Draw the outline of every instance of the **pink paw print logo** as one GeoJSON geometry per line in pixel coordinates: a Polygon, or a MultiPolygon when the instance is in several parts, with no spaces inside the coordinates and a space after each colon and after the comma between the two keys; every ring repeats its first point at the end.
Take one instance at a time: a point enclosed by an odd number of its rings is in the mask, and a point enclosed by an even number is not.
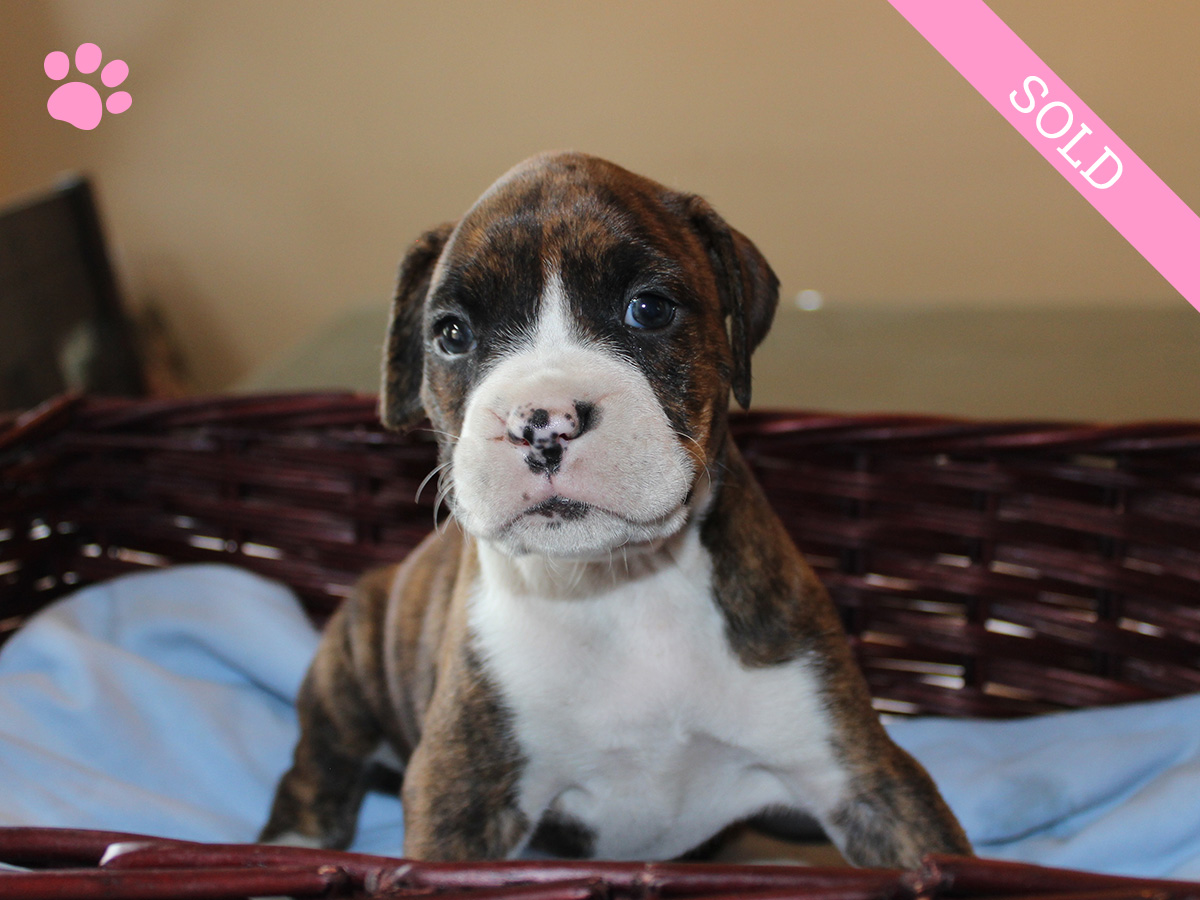
{"type": "MultiPolygon", "coordinates": [[[[58,86],[48,99],[47,106],[50,115],[55,119],[67,122],[80,130],[92,130],[98,125],[106,108],[112,116],[130,109],[132,99],[127,91],[114,91],[103,102],[97,89],[86,82],[75,80],[58,86]]],[[[77,49],[75,55],[75,68],[80,74],[89,75],[99,69],[103,56],[101,49],[93,43],[83,43],[77,49]]],[[[44,67],[46,75],[54,81],[62,81],[70,71],[70,59],[64,51],[54,51],[45,56],[44,67]]],[[[128,65],[121,60],[112,60],[101,70],[100,79],[105,87],[114,88],[122,84],[129,74],[128,65]]]]}

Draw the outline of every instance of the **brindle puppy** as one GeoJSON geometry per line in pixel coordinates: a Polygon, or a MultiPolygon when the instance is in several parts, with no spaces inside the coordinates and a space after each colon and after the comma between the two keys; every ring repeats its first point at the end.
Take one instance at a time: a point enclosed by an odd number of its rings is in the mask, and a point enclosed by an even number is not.
{"type": "Polygon", "coordinates": [[[750,356],[769,328],[777,302],[777,279],[755,246],[696,196],[677,192],[593,157],[561,153],[533,158],[502,177],[460,220],[420,237],[403,262],[387,347],[382,412],[385,424],[400,429],[427,413],[440,439],[443,489],[454,518],[398,567],[369,575],[331,624],[300,695],[301,736],[292,769],[283,777],[264,838],[342,847],[351,840],[369,763],[385,753],[402,769],[406,856],[449,860],[512,856],[530,848],[606,858],[677,858],[745,819],[782,827],[813,818],[856,865],[913,866],[927,852],[970,853],[968,841],[924,770],[890,741],[878,721],[831,602],[775,516],[729,436],[726,417],[730,393],[745,407],[750,400],[750,356]]]}

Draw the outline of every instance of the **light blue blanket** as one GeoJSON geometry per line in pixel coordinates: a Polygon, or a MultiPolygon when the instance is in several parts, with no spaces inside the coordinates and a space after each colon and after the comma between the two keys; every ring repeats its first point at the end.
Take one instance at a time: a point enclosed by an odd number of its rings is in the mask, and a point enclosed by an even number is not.
{"type": "MultiPolygon", "coordinates": [[[[127,577],[79,591],[32,619],[0,652],[0,825],[47,825],[122,830],[204,841],[251,841],[266,817],[275,781],[288,764],[297,729],[292,701],[318,640],[291,593],[277,584],[226,566],[189,566],[127,577]]],[[[1200,878],[1200,695],[1173,700],[1015,721],[906,720],[889,723],[893,737],[926,764],[982,855],[1124,874],[1200,878]]],[[[364,809],[355,849],[396,855],[402,842],[399,801],[372,793],[364,809]]]]}

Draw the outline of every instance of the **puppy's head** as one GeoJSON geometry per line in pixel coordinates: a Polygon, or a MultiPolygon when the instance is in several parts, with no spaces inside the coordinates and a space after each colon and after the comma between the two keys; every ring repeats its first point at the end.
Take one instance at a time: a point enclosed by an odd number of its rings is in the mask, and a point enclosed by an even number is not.
{"type": "Polygon", "coordinates": [[[729,226],[700,197],[676,192],[601,160],[575,153],[535,157],[502,176],[458,222],[426,233],[410,248],[401,269],[386,349],[381,414],[386,426],[400,428],[427,414],[438,432],[450,480],[452,510],[467,531],[514,554],[533,553],[581,559],[602,557],[619,547],[653,544],[681,528],[721,447],[730,390],[743,407],[750,403],[750,355],[768,331],[777,301],[777,278],[753,244],[729,226]]]}

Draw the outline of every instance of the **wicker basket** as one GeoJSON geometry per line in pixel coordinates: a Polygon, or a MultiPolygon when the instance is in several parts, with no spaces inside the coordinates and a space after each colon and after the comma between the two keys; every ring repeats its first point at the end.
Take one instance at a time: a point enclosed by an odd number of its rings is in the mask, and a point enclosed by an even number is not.
{"type": "MultiPolygon", "coordinates": [[[[1200,690],[1200,424],[1166,423],[1105,427],[1036,423],[985,423],[898,416],[846,416],[768,412],[735,417],[734,434],[788,528],[828,586],[840,610],[880,709],[895,713],[1007,716],[1168,696],[1200,690]]],[[[365,567],[402,557],[434,525],[434,489],[419,490],[434,464],[436,447],[423,431],[400,437],[377,426],[374,398],[342,393],[214,398],[166,402],[65,398],[0,424],[0,641],[39,608],[70,589],[131,570],[183,561],[220,561],[243,566],[292,585],[318,622],[328,615],[365,567]]],[[[947,896],[965,896],[928,873],[891,874],[885,886],[760,884],[754,889],[788,890],[791,896],[912,896],[918,881],[947,896]]],[[[658,884],[661,868],[604,889],[703,893],[658,884]]],[[[323,890],[363,888],[354,863],[341,861],[323,890]]],[[[568,872],[575,895],[588,897],[607,876],[568,872]]],[[[0,832],[0,860],[5,842],[51,841],[44,833],[0,832]]],[[[1129,882],[1071,886],[1075,890],[1134,891],[1129,882]]],[[[88,865],[103,836],[79,835],[88,865]]],[[[270,865],[310,866],[312,857],[270,858],[270,865]]],[[[395,888],[430,889],[398,876],[387,882],[395,888]]],[[[496,887],[495,867],[482,880],[496,887]]]]}
{"type": "MultiPolygon", "coordinates": [[[[1200,691],[1200,424],[1152,424],[1105,428],[1031,423],[979,423],[897,416],[838,416],[767,412],[736,417],[734,433],[772,501],[838,603],[880,707],[890,712],[1003,717],[1200,691]]],[[[433,527],[433,488],[418,492],[434,464],[435,448],[427,433],[397,436],[377,426],[374,398],[342,394],[306,394],[159,402],[66,398],[35,411],[0,430],[0,635],[63,591],[126,571],[181,561],[222,561],[241,565],[292,585],[318,620],[329,614],[364,568],[406,554],[433,527]]]]}
{"type": "Polygon", "coordinates": [[[0,857],[30,867],[30,872],[0,873],[0,895],[21,900],[68,898],[231,900],[254,896],[413,898],[437,897],[442,900],[656,900],[661,897],[721,900],[1000,900],[1197,900],[1200,884],[1093,874],[1004,862],[931,856],[915,871],[787,866],[722,866],[699,864],[574,862],[424,863],[350,853],[252,845],[205,845],[116,833],[45,829],[0,829],[0,857]]]}

